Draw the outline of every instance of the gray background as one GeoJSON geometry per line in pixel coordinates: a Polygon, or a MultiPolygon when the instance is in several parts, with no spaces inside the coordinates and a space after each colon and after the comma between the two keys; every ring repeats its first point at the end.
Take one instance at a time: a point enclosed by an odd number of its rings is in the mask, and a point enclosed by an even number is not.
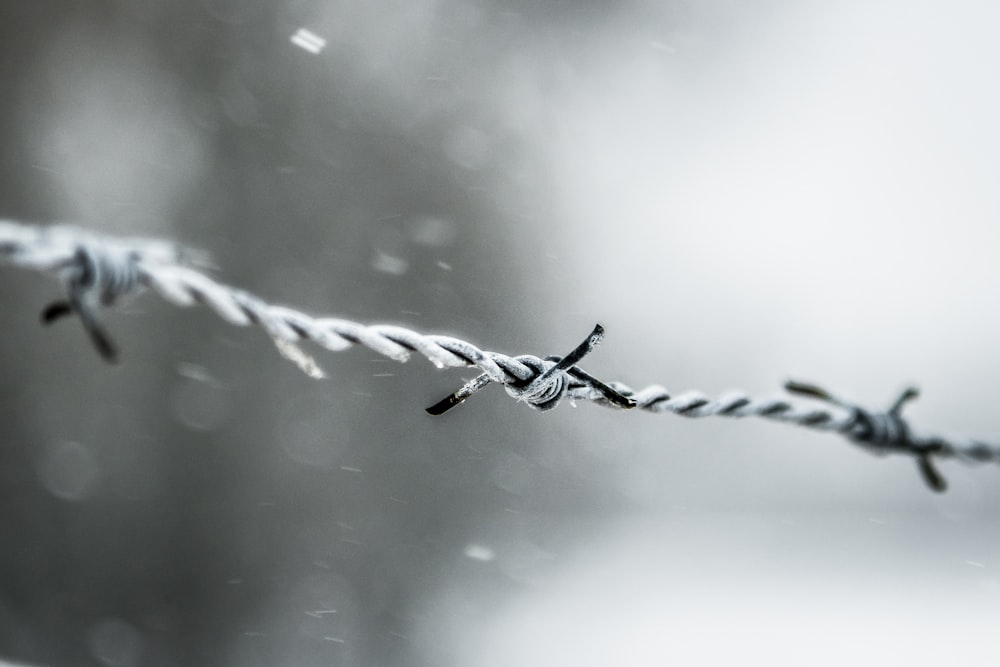
{"type": "MultiPolygon", "coordinates": [[[[905,382],[918,381],[926,393],[908,412],[919,426],[1000,438],[991,398],[997,392],[1000,271],[997,9],[990,3],[280,1],[6,2],[0,4],[0,216],[25,222],[69,221],[111,233],[168,237],[211,253],[221,280],[311,312],[455,335],[508,354],[563,354],[600,320],[609,336],[584,366],[602,378],[717,393],[733,387],[768,396],[789,376],[819,382],[874,406],[886,405],[905,382]],[[328,40],[318,55],[289,41],[302,26],[328,40]]],[[[619,413],[587,405],[534,414],[493,387],[442,419],[422,411],[472,374],[437,370],[420,358],[402,366],[362,349],[316,356],[331,378],[316,383],[281,358],[260,331],[229,327],[204,309],[178,310],[147,294],[106,318],[125,355],[115,368],[99,360],[75,321],[41,330],[36,315],[58,292],[50,278],[3,268],[0,284],[0,659],[43,665],[590,665],[733,664],[994,664],[1000,608],[997,469],[944,464],[949,494],[930,494],[909,460],[876,460],[833,436],[765,423],[619,413]]]]}

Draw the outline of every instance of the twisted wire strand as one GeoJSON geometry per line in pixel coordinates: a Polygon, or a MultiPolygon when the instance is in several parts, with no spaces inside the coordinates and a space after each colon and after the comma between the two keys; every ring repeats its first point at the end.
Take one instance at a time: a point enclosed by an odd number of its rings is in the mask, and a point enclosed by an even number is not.
{"type": "MultiPolygon", "coordinates": [[[[332,351],[342,351],[359,344],[398,362],[406,362],[414,351],[422,355],[438,368],[479,367],[492,381],[503,385],[534,408],[551,401],[554,386],[575,387],[562,372],[554,375],[546,386],[531,386],[531,381],[557,364],[528,354],[515,357],[481,349],[466,341],[446,335],[426,335],[395,325],[365,325],[339,318],[317,318],[287,307],[269,304],[248,292],[222,284],[187,264],[183,250],[175,244],[162,240],[112,238],[69,226],[38,227],[0,220],[0,262],[23,268],[56,273],[67,292],[69,302],[58,302],[49,307],[43,317],[47,322],[72,312],[79,315],[93,336],[107,338],[94,313],[96,306],[111,306],[146,286],[172,304],[183,307],[203,304],[231,325],[259,325],[285,351],[304,339],[332,351]]],[[[103,355],[114,361],[114,355],[103,355]]]]}
{"type": "Polygon", "coordinates": [[[68,300],[52,303],[41,314],[46,324],[67,315],[77,314],[99,352],[110,361],[117,359],[117,349],[100,322],[96,311],[148,288],[178,307],[204,305],[230,324],[259,326],[273,339],[280,352],[313,377],[323,377],[322,369],[296,344],[307,340],[333,352],[359,345],[402,363],[416,352],[439,368],[478,367],[483,373],[426,411],[441,415],[492,382],[502,385],[509,395],[537,410],[551,410],[564,399],[593,402],[603,406],[692,417],[756,417],[841,434],[853,443],[875,454],[901,453],[913,456],[927,485],[941,492],[946,484],[932,463],[935,458],[953,458],[970,463],[1000,463],[1000,446],[981,441],[915,433],[900,413],[904,404],[918,395],[915,389],[907,389],[887,411],[873,411],[838,398],[817,387],[791,381],[785,386],[788,391],[814,400],[805,405],[778,398],[755,399],[736,391],[713,399],[695,391],[674,395],[658,384],[637,390],[621,382],[602,382],[576,366],[597,345],[604,334],[600,324],[576,349],[564,356],[509,355],[484,350],[466,341],[446,335],[427,335],[394,325],[365,325],[339,318],[314,317],[292,308],[270,304],[245,291],[222,284],[191,265],[192,253],[169,241],[105,236],[70,226],[41,227],[0,220],[0,263],[37,271],[54,273],[63,285],[68,300]]]}

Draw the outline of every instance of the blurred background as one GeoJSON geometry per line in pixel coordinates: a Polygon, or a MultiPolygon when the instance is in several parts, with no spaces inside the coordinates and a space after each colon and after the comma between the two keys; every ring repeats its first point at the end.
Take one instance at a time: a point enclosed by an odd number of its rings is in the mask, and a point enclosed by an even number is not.
{"type": "MultiPolygon", "coordinates": [[[[996,440],[1000,275],[997,6],[989,2],[498,1],[6,0],[0,5],[0,217],[27,222],[71,222],[108,233],[166,237],[212,254],[220,280],[309,312],[449,334],[507,354],[565,354],[601,321],[609,336],[583,366],[603,379],[717,394],[732,387],[769,397],[789,378],[813,381],[874,407],[886,406],[908,381],[925,391],[907,411],[916,426],[996,440]]],[[[330,379],[314,382],[278,355],[261,331],[229,327],[205,309],[177,310],[149,294],[106,316],[124,361],[105,366],[74,320],[42,330],[37,313],[59,293],[49,277],[2,268],[0,283],[0,663],[61,666],[564,665],[763,664],[995,664],[1000,604],[1000,469],[944,463],[948,494],[926,490],[911,460],[874,458],[833,436],[764,422],[680,419],[582,406],[535,414],[494,386],[440,419],[422,411],[474,375],[414,360],[402,366],[361,348],[316,355],[330,379]]]]}

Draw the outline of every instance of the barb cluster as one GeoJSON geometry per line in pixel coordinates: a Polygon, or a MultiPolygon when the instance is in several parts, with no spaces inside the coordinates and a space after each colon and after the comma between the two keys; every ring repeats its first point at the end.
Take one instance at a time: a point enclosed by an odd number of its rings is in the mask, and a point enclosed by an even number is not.
{"type": "Polygon", "coordinates": [[[233,325],[259,325],[285,355],[313,377],[323,377],[322,369],[297,344],[305,340],[336,352],[359,344],[401,363],[416,351],[439,368],[478,367],[483,373],[426,411],[440,416],[492,382],[502,385],[510,396],[542,412],[555,408],[563,399],[584,400],[611,407],[660,413],[669,412],[688,417],[758,417],[836,433],[875,454],[901,453],[913,456],[927,485],[937,491],[945,490],[945,481],[934,465],[934,458],[954,458],[967,462],[1000,462],[1000,447],[975,440],[959,440],[916,434],[901,413],[904,404],[918,395],[916,389],[909,388],[885,411],[872,411],[841,399],[814,385],[790,381],[785,388],[792,393],[824,402],[827,406],[797,405],[781,399],[756,400],[736,391],[714,400],[695,392],[673,396],[658,384],[637,391],[620,382],[602,382],[576,365],[600,343],[605,331],[598,324],[588,338],[567,355],[541,358],[530,355],[511,356],[481,349],[468,342],[450,336],[422,334],[393,325],[364,325],[343,319],[314,317],[290,308],[270,304],[245,291],[219,283],[187,262],[188,254],[173,243],[159,240],[111,238],[68,226],[40,227],[0,221],[0,263],[56,274],[67,296],[43,309],[42,322],[47,324],[72,314],[78,317],[99,353],[109,362],[118,359],[118,349],[98,317],[98,312],[148,287],[177,306],[204,305],[233,325]]]}

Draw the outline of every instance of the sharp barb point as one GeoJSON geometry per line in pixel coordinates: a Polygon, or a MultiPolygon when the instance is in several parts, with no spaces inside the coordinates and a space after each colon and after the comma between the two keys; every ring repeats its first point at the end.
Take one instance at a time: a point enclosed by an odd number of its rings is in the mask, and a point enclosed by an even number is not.
{"type": "Polygon", "coordinates": [[[825,390],[817,386],[812,384],[789,380],[785,384],[785,388],[788,392],[800,395],[807,396],[830,402],[835,402],[835,399],[825,390]]]}
{"type": "Polygon", "coordinates": [[[893,415],[899,415],[906,403],[919,397],[919,389],[915,387],[911,386],[905,389],[896,400],[890,408],[888,412],[893,415]]]}
{"type": "Polygon", "coordinates": [[[439,416],[444,414],[451,409],[462,403],[464,401],[457,398],[456,394],[453,393],[435,404],[425,409],[428,414],[435,416],[439,416]]]}
{"type": "Polygon", "coordinates": [[[947,482],[934,465],[931,456],[927,453],[922,453],[918,455],[917,463],[922,477],[929,488],[936,492],[941,493],[947,490],[947,482]]]}
{"type": "Polygon", "coordinates": [[[69,303],[65,301],[57,301],[48,305],[42,312],[40,316],[42,324],[49,325],[61,318],[72,314],[73,310],[69,303]]]}

